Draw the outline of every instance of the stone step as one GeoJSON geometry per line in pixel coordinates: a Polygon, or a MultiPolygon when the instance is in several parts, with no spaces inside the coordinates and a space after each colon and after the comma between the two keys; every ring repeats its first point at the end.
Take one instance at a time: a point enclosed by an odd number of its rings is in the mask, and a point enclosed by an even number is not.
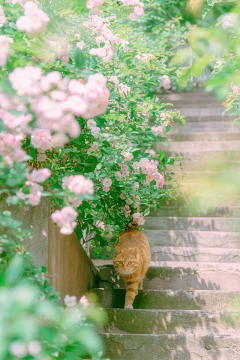
{"type": "MultiPolygon", "coordinates": [[[[158,145],[159,150],[161,150],[165,152],[166,157],[172,156],[175,157],[179,156],[182,157],[181,161],[182,163],[186,161],[196,162],[207,163],[210,161],[223,161],[223,163],[227,161],[239,161],[240,155],[240,151],[213,151],[207,152],[207,151],[185,152],[180,151],[176,152],[174,151],[170,152],[168,147],[166,146],[167,147],[159,146],[162,144],[158,144],[158,145]]],[[[172,143],[175,144],[177,143],[172,143]]]]}
{"type": "Polygon", "coordinates": [[[209,248],[227,248],[233,252],[232,248],[233,249],[240,249],[240,232],[231,232],[209,231],[200,231],[178,230],[145,230],[144,232],[147,237],[149,242],[151,246],[159,246],[182,247],[184,250],[186,247],[209,248]]]}
{"type": "MultiPolygon", "coordinates": [[[[200,231],[174,230],[145,230],[144,232],[148,239],[151,247],[161,246],[172,247],[181,247],[184,249],[191,247],[200,249],[203,248],[212,248],[222,248],[235,249],[240,249],[240,233],[238,232],[200,231]]],[[[101,254],[106,259],[113,259],[115,246],[115,242],[109,242],[110,251],[103,247],[100,246],[101,254]]],[[[99,257],[94,253],[94,247],[91,251],[91,258],[96,259],[99,257]]],[[[151,259],[154,260],[154,257],[151,259]]]]}
{"type": "Polygon", "coordinates": [[[178,133],[174,133],[170,135],[170,140],[175,142],[176,141],[204,141],[223,141],[240,140],[240,133],[235,131],[236,132],[229,133],[231,132],[208,132],[210,133],[204,132],[198,132],[178,133]]]}
{"type": "Polygon", "coordinates": [[[200,209],[208,209],[210,206],[215,207],[239,207],[240,201],[240,195],[239,197],[240,190],[233,186],[233,188],[227,187],[228,192],[232,191],[232,194],[218,195],[220,193],[224,193],[225,187],[222,187],[217,184],[214,189],[214,184],[210,187],[203,184],[186,184],[182,183],[180,188],[181,192],[175,201],[174,199],[169,200],[165,197],[161,202],[161,206],[182,206],[187,205],[191,207],[196,207],[200,209]]]}
{"type": "Polygon", "coordinates": [[[150,210],[150,216],[169,217],[227,217],[240,218],[240,206],[230,207],[210,207],[212,206],[206,207],[205,203],[204,206],[194,206],[194,204],[189,206],[181,205],[176,201],[177,205],[173,206],[161,206],[161,208],[155,212],[154,210],[150,210]]]}
{"type": "Polygon", "coordinates": [[[182,247],[160,246],[151,246],[152,261],[172,261],[189,262],[193,261],[193,262],[230,263],[240,263],[240,249],[217,248],[211,247],[207,248],[199,247],[182,247]]]}
{"type": "MultiPolygon", "coordinates": [[[[239,184],[240,180],[240,167],[238,170],[234,171],[188,171],[187,170],[186,175],[183,180],[182,178],[183,176],[182,171],[172,171],[176,174],[174,176],[173,174],[174,181],[178,182],[179,183],[186,183],[190,184],[197,183],[201,184],[206,183],[214,182],[215,184],[218,183],[225,183],[229,188],[229,179],[231,179],[230,182],[233,183],[239,184]]],[[[183,169],[184,167],[184,161],[183,163],[183,169]]]]}
{"type": "MultiPolygon", "coordinates": [[[[198,200],[204,201],[203,205],[205,204],[206,207],[211,206],[239,206],[240,202],[240,197],[239,199],[240,191],[239,184],[237,176],[228,177],[226,172],[226,175],[218,177],[218,181],[210,181],[210,176],[208,181],[204,182],[201,178],[195,178],[187,179],[187,175],[183,180],[179,175],[179,180],[177,183],[180,192],[176,199],[179,204],[196,198],[198,200]]],[[[168,183],[166,179],[166,184],[164,185],[164,189],[174,189],[175,184],[170,181],[168,183]]],[[[170,204],[167,197],[162,200],[160,205],[170,204]]],[[[174,202],[174,199],[170,200],[174,202]]]]}
{"type": "MultiPolygon", "coordinates": [[[[197,107],[192,108],[188,107],[181,107],[180,111],[181,115],[186,116],[202,117],[206,117],[217,116],[222,117],[222,112],[223,114],[224,107],[220,105],[220,106],[209,108],[200,107],[196,108],[197,107]]],[[[228,112],[227,115],[230,115],[228,112]]]]}
{"type": "Polygon", "coordinates": [[[124,334],[102,334],[107,350],[106,355],[109,359],[114,360],[190,360],[239,360],[240,344],[240,337],[236,336],[237,335],[229,336],[214,334],[201,336],[190,334],[186,335],[182,334],[175,334],[171,335],[167,334],[156,335],[124,334]]]}
{"type": "Polygon", "coordinates": [[[169,134],[171,138],[171,134],[183,134],[183,135],[195,133],[205,133],[203,132],[212,133],[234,133],[239,134],[240,130],[239,126],[237,127],[232,123],[228,121],[220,120],[219,118],[219,121],[199,122],[186,122],[184,126],[180,125],[176,122],[171,125],[171,130],[169,134]]]}
{"type": "MultiPolygon", "coordinates": [[[[144,280],[143,287],[146,290],[211,290],[225,290],[240,291],[240,265],[236,263],[217,263],[189,262],[171,261],[157,262],[151,261],[149,269],[144,280]]],[[[124,283],[115,272],[112,264],[112,260],[93,260],[94,264],[98,267],[98,288],[124,288],[125,284],[124,283]]]]}
{"type": "Polygon", "coordinates": [[[221,105],[221,102],[217,102],[217,100],[214,94],[207,94],[203,92],[192,92],[190,97],[188,93],[182,93],[164,94],[159,96],[159,98],[163,100],[164,103],[172,102],[170,103],[180,102],[188,104],[194,103],[197,108],[200,103],[202,107],[203,106],[207,103],[205,102],[212,103],[214,102],[221,105]]]}
{"type": "MultiPolygon", "coordinates": [[[[223,158],[222,160],[204,161],[203,162],[192,160],[194,161],[188,161],[184,159],[181,162],[183,166],[184,172],[188,173],[187,174],[191,171],[217,171],[224,172],[237,170],[237,172],[240,168],[240,161],[236,160],[230,161],[225,161],[223,158]]],[[[175,173],[179,170],[179,161],[176,161],[173,168],[172,168],[175,173]]]]}
{"type": "MultiPolygon", "coordinates": [[[[172,110],[172,109],[176,110],[180,110],[180,113],[182,109],[194,109],[198,108],[202,105],[201,102],[196,103],[192,102],[182,101],[169,101],[166,103],[165,101],[164,106],[167,110],[172,110]],[[171,105],[166,105],[168,104],[173,104],[171,105]]],[[[212,109],[219,109],[221,110],[221,114],[224,110],[224,106],[217,102],[216,99],[214,99],[210,102],[205,102],[204,107],[205,110],[212,109]]]]}
{"type": "MultiPolygon", "coordinates": [[[[159,290],[140,290],[134,301],[134,309],[164,309],[187,310],[236,310],[236,305],[240,297],[240,291],[202,290],[189,291],[159,290]]],[[[105,308],[124,308],[126,289],[93,289],[93,292],[97,294],[99,303],[105,308]]]]}
{"type": "Polygon", "coordinates": [[[202,310],[171,310],[135,309],[131,310],[121,309],[106,309],[108,320],[108,324],[104,326],[104,332],[108,333],[153,334],[179,334],[177,333],[190,334],[192,333],[200,335],[220,334],[225,335],[236,335],[240,336],[240,313],[237,311],[202,310]]]}
{"type": "Polygon", "coordinates": [[[235,115],[231,115],[223,114],[225,115],[211,116],[201,116],[203,117],[195,116],[185,116],[186,123],[193,122],[222,122],[220,121],[229,122],[233,122],[238,117],[235,115]]]}
{"type": "Polygon", "coordinates": [[[240,223],[238,218],[222,218],[216,217],[212,218],[208,217],[207,218],[203,217],[192,217],[188,218],[184,217],[161,217],[163,218],[155,217],[147,217],[144,227],[145,230],[172,230],[205,231],[223,231],[240,232],[240,223]]]}
{"type": "Polygon", "coordinates": [[[199,153],[204,152],[202,153],[217,152],[223,152],[235,151],[239,152],[240,148],[240,140],[234,140],[230,141],[187,141],[183,142],[179,141],[169,142],[167,146],[163,146],[163,144],[157,144],[155,148],[159,151],[165,151],[163,150],[170,152],[174,154],[181,155],[185,157],[185,153],[191,153],[191,155],[194,155],[194,153],[199,153]]]}

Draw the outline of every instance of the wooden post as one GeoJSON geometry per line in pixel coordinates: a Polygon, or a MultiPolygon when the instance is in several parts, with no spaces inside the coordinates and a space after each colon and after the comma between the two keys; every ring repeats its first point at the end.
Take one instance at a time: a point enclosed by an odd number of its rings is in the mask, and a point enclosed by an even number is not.
{"type": "Polygon", "coordinates": [[[74,295],[79,299],[89,290],[95,286],[95,280],[97,272],[92,262],[87,255],[75,233],[68,235],[64,235],[60,233],[60,229],[53,223],[50,216],[51,214],[50,206],[49,206],[48,229],[48,274],[52,286],[54,286],[57,292],[60,292],[62,301],[66,294],[70,296],[74,295]]]}

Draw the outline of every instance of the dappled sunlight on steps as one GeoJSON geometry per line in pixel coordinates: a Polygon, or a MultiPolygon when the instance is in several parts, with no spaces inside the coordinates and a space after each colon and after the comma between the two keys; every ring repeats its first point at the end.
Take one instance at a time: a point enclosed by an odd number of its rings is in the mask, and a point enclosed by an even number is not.
{"type": "MultiPolygon", "coordinates": [[[[228,360],[240,360],[240,354],[240,185],[240,127],[235,127],[232,122],[235,118],[226,113],[222,118],[223,105],[217,103],[213,94],[205,95],[201,89],[189,94],[170,94],[162,96],[165,103],[174,103],[173,109],[180,109],[187,121],[185,126],[174,125],[172,129],[172,139],[167,146],[159,143],[158,147],[169,155],[183,157],[182,162],[186,177],[184,181],[177,165],[172,167],[182,192],[177,200],[164,200],[159,210],[147,218],[145,229],[152,251],[152,260],[143,285],[134,303],[134,310],[124,310],[125,289],[123,281],[115,274],[111,260],[93,260],[98,268],[98,287],[95,291],[108,314],[108,322],[101,330],[107,349],[107,356],[112,360],[228,360]]],[[[166,187],[172,187],[170,182],[166,187]]]]}

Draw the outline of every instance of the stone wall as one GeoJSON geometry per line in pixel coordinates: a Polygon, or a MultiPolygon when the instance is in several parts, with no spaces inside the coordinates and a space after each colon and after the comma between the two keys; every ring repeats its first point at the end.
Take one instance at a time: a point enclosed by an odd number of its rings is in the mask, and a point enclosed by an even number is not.
{"type": "Polygon", "coordinates": [[[96,271],[95,267],[83,248],[75,233],[67,236],[61,234],[58,227],[51,221],[49,201],[47,198],[42,198],[40,205],[35,207],[29,207],[24,205],[19,212],[18,207],[12,206],[8,206],[3,199],[0,203],[0,211],[7,210],[11,212],[14,219],[24,222],[22,227],[32,231],[33,237],[25,241],[24,245],[28,251],[32,253],[36,258],[36,266],[46,266],[48,269],[48,273],[52,286],[54,286],[57,292],[61,293],[62,300],[66,294],[75,295],[79,298],[83,295],[95,285],[96,271]]]}

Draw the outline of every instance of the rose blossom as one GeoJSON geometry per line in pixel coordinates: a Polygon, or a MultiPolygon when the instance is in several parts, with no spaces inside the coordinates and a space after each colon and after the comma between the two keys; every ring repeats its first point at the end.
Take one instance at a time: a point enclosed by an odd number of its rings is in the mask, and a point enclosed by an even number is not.
{"type": "Polygon", "coordinates": [[[16,194],[20,199],[24,200],[28,200],[29,202],[32,206],[36,206],[40,203],[41,197],[41,192],[43,191],[43,187],[35,183],[30,180],[27,180],[25,183],[24,187],[19,189],[16,194]],[[23,193],[23,189],[27,186],[29,186],[29,194],[27,194],[23,193]]]}
{"type": "Polygon", "coordinates": [[[228,21],[224,21],[222,24],[223,29],[225,30],[231,27],[234,27],[234,24],[228,21]]]}
{"type": "Polygon", "coordinates": [[[15,160],[17,162],[21,162],[23,161],[26,154],[24,150],[22,149],[22,145],[21,141],[23,140],[23,136],[19,134],[20,135],[14,135],[6,133],[2,131],[1,133],[0,131],[0,154],[3,158],[3,161],[8,165],[12,167],[15,160]]]}
{"type": "Polygon", "coordinates": [[[39,354],[42,350],[41,342],[39,341],[30,341],[28,345],[28,351],[30,355],[35,356],[39,354]]]}
{"type": "Polygon", "coordinates": [[[116,87],[117,86],[119,85],[119,78],[118,80],[117,76],[111,76],[109,79],[109,81],[114,83],[116,87]]]}
{"type": "Polygon", "coordinates": [[[163,128],[160,126],[156,126],[158,127],[152,127],[151,129],[152,131],[156,136],[160,134],[161,133],[163,133],[163,128]]]}
{"type": "Polygon", "coordinates": [[[133,185],[134,188],[137,189],[139,188],[139,183],[137,182],[136,181],[133,185]]]}
{"type": "Polygon", "coordinates": [[[159,86],[164,88],[165,89],[170,89],[171,85],[170,87],[171,80],[170,80],[168,75],[162,75],[164,76],[160,76],[159,79],[159,86]]]}
{"type": "Polygon", "coordinates": [[[108,192],[110,191],[110,188],[108,187],[103,187],[103,191],[108,192]]]}
{"type": "Polygon", "coordinates": [[[35,182],[45,182],[51,175],[51,171],[49,169],[43,168],[45,169],[38,169],[40,170],[35,169],[28,175],[27,179],[32,181],[35,182]]]}
{"type": "Polygon", "coordinates": [[[66,55],[62,57],[61,60],[62,63],[68,63],[69,61],[69,56],[66,55]]]}
{"type": "Polygon", "coordinates": [[[31,1],[29,1],[25,3],[24,8],[24,16],[22,16],[17,20],[16,25],[19,31],[26,31],[28,35],[34,35],[38,33],[44,32],[47,24],[50,20],[46,13],[45,13],[40,9],[38,8],[37,4],[31,1]]]}
{"type": "Polygon", "coordinates": [[[145,219],[141,216],[137,221],[138,226],[139,225],[143,225],[145,223],[145,219]]]}
{"type": "Polygon", "coordinates": [[[54,223],[58,223],[56,224],[61,228],[60,233],[65,234],[63,235],[68,235],[73,233],[74,229],[77,225],[77,222],[75,221],[78,215],[78,213],[71,207],[65,207],[60,210],[56,210],[51,216],[52,219],[54,223]]]}
{"type": "Polygon", "coordinates": [[[87,308],[89,305],[89,303],[85,295],[83,296],[82,296],[80,300],[80,304],[81,304],[83,308],[87,308]]]}
{"type": "Polygon", "coordinates": [[[104,222],[101,221],[97,221],[96,224],[96,226],[104,230],[105,228],[104,222]]]}
{"type": "Polygon", "coordinates": [[[127,161],[131,161],[133,159],[133,155],[130,153],[126,151],[124,151],[121,153],[124,157],[126,162],[127,161]]]}
{"type": "Polygon", "coordinates": [[[77,300],[76,296],[70,296],[67,294],[64,298],[64,302],[67,307],[72,307],[76,305],[77,301],[77,300]]]}
{"type": "Polygon", "coordinates": [[[78,47],[82,50],[85,45],[84,41],[79,41],[81,42],[77,42],[76,45],[78,47]]]}
{"type": "Polygon", "coordinates": [[[138,18],[138,14],[135,12],[129,14],[129,19],[133,21],[136,21],[138,18]]]}
{"type": "Polygon", "coordinates": [[[3,27],[4,24],[7,20],[4,14],[3,6],[1,4],[0,6],[0,28],[3,27]]]}
{"type": "Polygon", "coordinates": [[[11,38],[9,38],[4,35],[0,35],[0,66],[5,66],[5,65],[7,61],[7,57],[9,50],[9,42],[13,42],[11,38]]]}
{"type": "Polygon", "coordinates": [[[133,217],[134,220],[138,220],[140,218],[141,214],[139,213],[135,213],[134,212],[133,217]]]}
{"type": "Polygon", "coordinates": [[[13,88],[17,91],[18,95],[22,96],[27,95],[31,95],[36,96],[41,94],[41,90],[40,86],[39,81],[42,75],[42,71],[40,68],[30,65],[28,65],[23,68],[18,67],[14,69],[12,73],[9,74],[9,79],[11,83],[13,88]]]}
{"type": "Polygon", "coordinates": [[[31,138],[31,142],[34,147],[38,149],[48,150],[51,149],[51,133],[49,129],[35,129],[32,133],[31,138]]]}
{"type": "Polygon", "coordinates": [[[112,180],[110,178],[106,178],[102,180],[102,184],[104,187],[108,187],[109,188],[112,184],[112,180]]]}
{"type": "Polygon", "coordinates": [[[12,342],[9,349],[10,354],[14,356],[14,357],[23,358],[27,355],[27,348],[26,344],[19,340],[16,340],[12,342]]]}
{"type": "Polygon", "coordinates": [[[137,16],[141,16],[144,15],[144,11],[142,7],[140,6],[135,6],[134,8],[134,12],[137,16]]]}
{"type": "Polygon", "coordinates": [[[94,185],[92,181],[88,179],[87,179],[82,175],[72,175],[74,176],[70,176],[67,185],[68,189],[73,193],[77,195],[84,194],[93,194],[94,192],[94,185]]]}

